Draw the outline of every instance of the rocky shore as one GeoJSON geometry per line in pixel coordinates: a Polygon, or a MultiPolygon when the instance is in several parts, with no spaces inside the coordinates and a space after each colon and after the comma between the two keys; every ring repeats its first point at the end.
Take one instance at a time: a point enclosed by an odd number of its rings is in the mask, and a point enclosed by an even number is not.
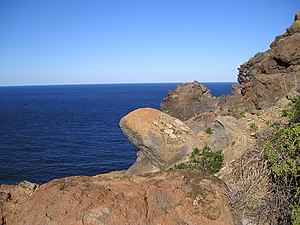
{"type": "Polygon", "coordinates": [[[224,225],[237,224],[272,224],[268,218],[267,196],[270,195],[268,184],[268,173],[265,163],[259,160],[265,134],[271,134],[277,131],[280,125],[286,125],[290,121],[281,113],[291,105],[291,100],[300,94],[300,13],[296,13],[294,22],[283,35],[278,36],[266,52],[258,53],[239,67],[238,84],[232,87],[232,94],[215,98],[205,86],[196,81],[178,86],[174,91],[170,91],[161,106],[161,111],[149,108],[138,109],[125,116],[120,122],[120,126],[126,136],[138,150],[136,162],[125,172],[117,172],[89,177],[71,177],[55,180],[39,186],[26,181],[16,185],[0,185],[0,225],[65,224],[87,224],[91,225],[110,224],[208,224],[224,225]],[[174,168],[178,165],[187,162],[193,154],[193,149],[209,149],[213,152],[221,151],[224,157],[222,169],[214,175],[192,168],[179,170],[174,168]]]}

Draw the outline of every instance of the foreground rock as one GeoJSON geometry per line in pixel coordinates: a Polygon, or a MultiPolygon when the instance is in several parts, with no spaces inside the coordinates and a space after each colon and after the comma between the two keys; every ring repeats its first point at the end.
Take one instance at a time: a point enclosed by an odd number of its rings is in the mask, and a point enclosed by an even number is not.
{"type": "Polygon", "coordinates": [[[189,152],[191,152],[197,145],[197,139],[195,133],[181,121],[162,112],[151,108],[143,108],[134,111],[125,116],[120,122],[120,126],[127,138],[133,143],[135,147],[139,149],[138,158],[136,162],[127,172],[130,174],[138,174],[164,170],[173,166],[177,163],[185,160],[189,152]]]}
{"type": "MultiPolygon", "coordinates": [[[[71,177],[52,181],[41,186],[30,195],[18,201],[18,199],[13,200],[2,201],[2,209],[3,219],[2,224],[9,225],[31,225],[35,224],[52,225],[62,224],[67,225],[85,225],[108,224],[124,225],[128,224],[132,225],[136,224],[140,225],[147,224],[176,224],[227,225],[234,224],[233,218],[223,193],[224,185],[222,181],[215,177],[202,172],[190,170],[179,170],[175,171],[160,172],[141,176],[129,176],[122,174],[106,174],[93,177],[71,177]]],[[[1,186],[0,186],[0,193],[9,192],[1,186]]],[[[5,193],[11,195],[13,198],[13,193],[5,193]]]]}
{"type": "Polygon", "coordinates": [[[5,204],[5,211],[13,211],[16,203],[22,202],[26,200],[27,198],[33,194],[38,187],[38,185],[27,181],[23,181],[17,185],[0,185],[0,225],[5,224],[5,221],[3,217],[3,212],[4,206],[5,204]]]}

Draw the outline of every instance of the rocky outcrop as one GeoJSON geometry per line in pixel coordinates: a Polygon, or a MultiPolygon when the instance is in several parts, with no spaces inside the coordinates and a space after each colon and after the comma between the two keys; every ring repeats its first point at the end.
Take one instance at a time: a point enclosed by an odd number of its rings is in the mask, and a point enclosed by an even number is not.
{"type": "MultiPolygon", "coordinates": [[[[123,224],[121,225],[148,224],[179,224],[226,225],[235,224],[230,209],[224,196],[224,191],[225,187],[222,181],[215,177],[202,172],[191,170],[173,170],[174,171],[161,172],[139,176],[129,176],[119,173],[101,175],[93,177],[72,177],[54,180],[41,186],[29,196],[19,202],[12,194],[8,192],[12,197],[5,202],[1,198],[3,219],[2,224],[9,225],[30,225],[34,224],[53,225],[59,224],[70,225],[123,224]]],[[[8,190],[0,186],[1,193],[6,193],[8,190]]]]}
{"type": "Polygon", "coordinates": [[[166,113],[183,121],[188,120],[190,118],[205,112],[213,112],[216,110],[219,103],[219,100],[215,98],[211,95],[210,90],[203,85],[196,81],[190,83],[186,83],[182,85],[177,87],[174,91],[169,91],[168,96],[164,100],[165,103],[162,103],[160,107],[161,107],[162,111],[166,113]]]}
{"type": "Polygon", "coordinates": [[[299,71],[298,67],[300,63],[300,19],[298,14],[296,14],[294,23],[287,30],[284,34],[276,37],[274,42],[270,44],[271,49],[265,52],[258,53],[252,58],[248,61],[241,65],[239,69],[238,81],[242,84],[246,83],[251,80],[255,76],[261,74],[273,74],[284,73],[288,72],[299,71]]]}
{"type": "Polygon", "coordinates": [[[295,20],[291,27],[287,29],[286,33],[277,37],[271,45],[271,49],[263,53],[259,53],[239,67],[239,71],[238,80],[241,84],[241,91],[244,103],[249,109],[262,109],[274,105],[279,98],[286,96],[289,91],[294,90],[299,90],[300,86],[300,24],[299,13],[296,13],[295,20]]]}
{"type": "MultiPolygon", "coordinates": [[[[196,81],[178,86],[175,90],[168,93],[168,97],[164,99],[165,103],[161,104],[161,109],[171,117],[156,110],[146,109],[138,110],[125,117],[120,124],[123,131],[128,138],[139,150],[137,162],[129,169],[128,173],[152,172],[169,168],[175,164],[185,160],[194,147],[209,146],[213,151],[222,150],[224,154],[226,164],[240,157],[256,144],[257,132],[261,128],[265,129],[264,122],[257,116],[270,107],[275,106],[280,99],[285,98],[292,92],[300,88],[300,34],[297,29],[299,22],[299,12],[295,17],[295,21],[285,34],[278,36],[271,45],[271,49],[263,53],[259,53],[239,68],[238,80],[241,84],[233,86],[231,95],[214,98],[205,86],[196,81]],[[178,125],[182,120],[186,125],[178,125]],[[207,136],[207,130],[213,133],[207,136]],[[246,119],[245,114],[249,114],[246,119]]],[[[272,119],[280,120],[280,116],[272,119]]]]}
{"type": "Polygon", "coordinates": [[[126,172],[130,174],[138,174],[151,172],[165,170],[173,166],[177,163],[185,159],[189,153],[193,148],[197,147],[197,142],[195,133],[186,125],[181,121],[162,112],[161,111],[149,108],[144,108],[133,111],[120,120],[120,126],[122,130],[127,137],[139,151],[136,163],[126,172]]]}
{"type": "Polygon", "coordinates": [[[223,96],[218,98],[214,98],[205,86],[197,82],[187,83],[177,87],[174,91],[170,91],[161,106],[162,111],[183,121],[187,121],[193,117],[198,116],[204,113],[216,113],[220,115],[231,115],[238,118],[240,113],[240,109],[244,108],[251,112],[253,112],[275,105],[277,100],[285,96],[292,90],[300,90],[300,24],[299,13],[296,13],[295,20],[291,26],[283,35],[278,36],[270,46],[271,48],[265,52],[258,53],[248,61],[241,65],[239,69],[238,79],[239,85],[233,85],[231,96],[223,96]]]}

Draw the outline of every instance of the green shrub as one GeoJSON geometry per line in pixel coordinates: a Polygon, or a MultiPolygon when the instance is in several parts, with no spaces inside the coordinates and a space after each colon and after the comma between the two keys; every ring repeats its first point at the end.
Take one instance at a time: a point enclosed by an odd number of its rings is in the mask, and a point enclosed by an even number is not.
{"type": "Polygon", "coordinates": [[[293,122],[300,122],[300,95],[292,99],[292,106],[289,107],[282,110],[282,116],[285,117],[289,117],[292,121],[293,122]]]}
{"type": "Polygon", "coordinates": [[[222,168],[224,157],[222,153],[222,151],[218,151],[214,152],[207,146],[202,149],[201,150],[197,148],[194,149],[191,154],[188,162],[182,163],[179,164],[174,166],[175,169],[181,169],[192,168],[197,169],[213,174],[217,173],[222,168]]]}
{"type": "Polygon", "coordinates": [[[270,165],[273,179],[278,189],[282,190],[284,192],[288,202],[289,202],[291,214],[291,223],[294,225],[299,225],[300,219],[300,178],[299,180],[300,172],[300,123],[293,123],[287,127],[283,129],[274,135],[272,139],[266,142],[264,155],[267,159],[270,165]]]}
{"type": "Polygon", "coordinates": [[[208,134],[212,134],[212,128],[210,127],[208,127],[205,132],[208,134]]]}
{"type": "Polygon", "coordinates": [[[299,96],[295,98],[292,100],[294,104],[292,119],[292,122],[299,123],[300,123],[300,94],[299,96]]]}
{"type": "Polygon", "coordinates": [[[283,109],[282,112],[282,116],[285,117],[289,117],[290,112],[289,109],[283,109]]]}
{"type": "Polygon", "coordinates": [[[266,142],[266,151],[265,153],[271,165],[271,168],[275,178],[281,177],[285,179],[288,179],[290,175],[296,175],[300,170],[300,156],[299,152],[300,148],[300,124],[297,123],[284,129],[276,134],[271,140],[266,142]]]}
{"type": "Polygon", "coordinates": [[[272,121],[268,121],[265,123],[271,127],[278,129],[279,129],[281,125],[280,121],[278,121],[270,122],[272,121]]]}

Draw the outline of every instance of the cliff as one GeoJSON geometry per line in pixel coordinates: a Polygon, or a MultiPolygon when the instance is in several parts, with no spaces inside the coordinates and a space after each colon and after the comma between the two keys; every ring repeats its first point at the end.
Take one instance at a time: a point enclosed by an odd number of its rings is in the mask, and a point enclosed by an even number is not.
{"type": "Polygon", "coordinates": [[[295,96],[299,96],[300,82],[300,13],[296,13],[294,22],[284,34],[277,37],[266,52],[257,54],[239,67],[238,84],[233,86],[231,95],[215,98],[206,87],[198,82],[186,83],[169,92],[161,107],[162,111],[149,108],[135,110],[120,120],[120,126],[126,136],[138,150],[136,162],[125,172],[118,172],[88,177],[72,177],[54,180],[40,186],[27,182],[23,182],[17,185],[0,185],[0,225],[37,224],[202,224],[275,224],[276,205],[272,203],[275,192],[271,187],[270,171],[262,156],[262,148],[267,134],[271,136],[281,127],[287,126],[290,118],[283,116],[282,112],[290,107],[295,96]],[[224,160],[221,170],[213,175],[194,168],[195,163],[204,162],[195,155],[202,150],[209,150],[209,155],[220,151],[224,160]],[[176,170],[184,164],[195,169],[176,170]]]}

